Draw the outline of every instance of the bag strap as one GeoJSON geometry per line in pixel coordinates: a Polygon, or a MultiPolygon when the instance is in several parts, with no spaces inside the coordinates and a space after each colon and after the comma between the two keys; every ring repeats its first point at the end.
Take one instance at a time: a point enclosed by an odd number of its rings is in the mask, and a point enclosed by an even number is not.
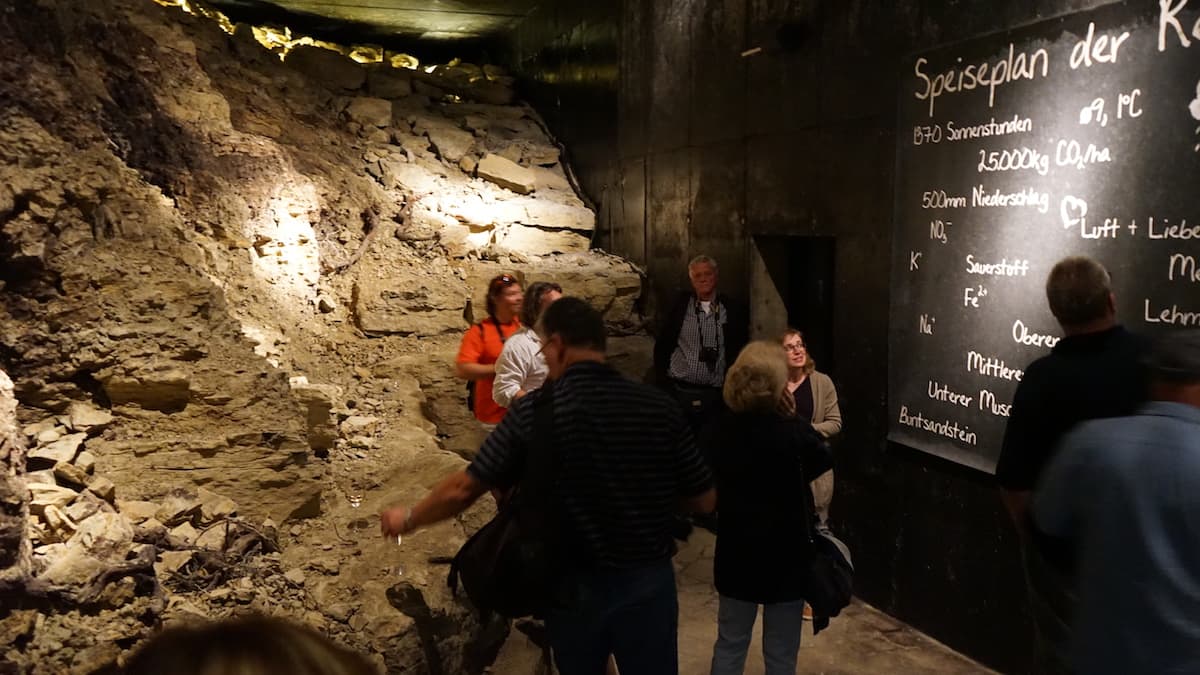
{"type": "MultiPolygon", "coordinates": [[[[507,339],[502,330],[501,325],[495,317],[488,317],[495,327],[501,344],[504,345],[507,339]]],[[[484,329],[484,322],[480,322],[481,338],[485,338],[484,329]]]]}
{"type": "Polygon", "coordinates": [[[529,502],[540,508],[548,508],[550,491],[557,462],[553,448],[554,392],[553,383],[547,383],[542,389],[533,405],[534,422],[533,427],[533,436],[527,460],[525,476],[521,482],[521,488],[529,502]]]}

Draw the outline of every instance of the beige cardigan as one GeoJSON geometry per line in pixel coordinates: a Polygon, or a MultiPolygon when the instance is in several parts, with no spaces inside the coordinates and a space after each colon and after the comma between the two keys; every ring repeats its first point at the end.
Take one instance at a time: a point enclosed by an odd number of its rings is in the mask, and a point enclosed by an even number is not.
{"type": "MultiPolygon", "coordinates": [[[[842,427],[842,420],[835,387],[831,379],[826,375],[815,370],[808,375],[813,393],[814,405],[812,423],[814,430],[827,439],[838,433],[842,427]]],[[[810,482],[818,519],[822,525],[827,524],[829,508],[834,489],[834,473],[831,469],[810,482]]]]}
{"type": "Polygon", "coordinates": [[[829,438],[837,434],[842,429],[842,419],[838,401],[836,389],[831,379],[823,373],[814,370],[809,374],[814,402],[814,408],[812,422],[813,427],[823,438],[829,438]]]}

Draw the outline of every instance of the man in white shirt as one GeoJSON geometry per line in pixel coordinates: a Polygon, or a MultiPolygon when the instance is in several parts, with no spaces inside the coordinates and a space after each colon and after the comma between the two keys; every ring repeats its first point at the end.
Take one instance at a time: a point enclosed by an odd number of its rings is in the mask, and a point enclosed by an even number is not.
{"type": "Polygon", "coordinates": [[[562,296],[561,286],[552,282],[534,282],[525,290],[525,300],[520,315],[521,329],[506,341],[495,365],[495,376],[492,395],[497,404],[507,408],[517,399],[542,386],[548,374],[547,366],[541,352],[541,343],[534,329],[543,310],[562,296]]]}

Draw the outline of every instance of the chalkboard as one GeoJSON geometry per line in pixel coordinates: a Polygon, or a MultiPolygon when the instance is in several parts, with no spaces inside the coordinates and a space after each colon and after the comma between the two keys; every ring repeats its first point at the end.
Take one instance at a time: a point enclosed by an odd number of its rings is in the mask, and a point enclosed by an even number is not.
{"type": "Polygon", "coordinates": [[[1200,325],[1200,0],[1142,0],[1114,4],[913,55],[902,64],[899,94],[889,354],[889,439],[990,473],[994,471],[1014,391],[1027,364],[1051,350],[1062,331],[1045,305],[1044,283],[1052,264],[1069,255],[1091,255],[1106,265],[1113,277],[1119,321],[1143,334],[1200,325]]]}

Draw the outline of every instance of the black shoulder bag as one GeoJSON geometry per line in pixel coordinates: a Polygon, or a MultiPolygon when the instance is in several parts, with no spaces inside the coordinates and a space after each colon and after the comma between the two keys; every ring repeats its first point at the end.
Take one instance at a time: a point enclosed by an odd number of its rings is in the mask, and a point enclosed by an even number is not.
{"type": "MultiPolygon", "coordinates": [[[[466,384],[466,406],[469,411],[474,412],[474,396],[476,381],[470,379],[466,384]]],[[[502,346],[506,343],[506,338],[498,321],[493,317],[489,318],[495,326],[502,346]]],[[[483,320],[478,324],[482,338],[486,343],[486,333],[483,320]]]]}
{"type": "Polygon", "coordinates": [[[448,585],[456,596],[460,584],[475,607],[483,612],[491,612],[510,618],[539,615],[550,606],[556,594],[561,568],[557,554],[557,517],[551,501],[552,479],[558,462],[552,447],[553,391],[542,392],[534,404],[534,434],[527,458],[524,474],[512,493],[500,506],[497,515],[464,543],[451,564],[448,585]]]}
{"type": "Polygon", "coordinates": [[[853,592],[853,566],[850,552],[847,546],[826,527],[817,525],[814,517],[810,522],[808,537],[812,556],[807,569],[804,600],[811,606],[814,617],[813,628],[815,634],[828,625],[830,617],[835,617],[850,604],[853,592]]]}
{"type": "MultiPolygon", "coordinates": [[[[807,524],[807,537],[811,556],[806,573],[804,599],[812,608],[814,634],[828,625],[828,618],[836,616],[850,604],[853,591],[853,566],[850,552],[847,546],[826,527],[818,524],[811,489],[803,461],[801,461],[801,475],[805,485],[803,504],[805,511],[804,517],[807,524]]],[[[817,442],[825,445],[827,451],[827,441],[810,431],[808,435],[817,442]]]]}

